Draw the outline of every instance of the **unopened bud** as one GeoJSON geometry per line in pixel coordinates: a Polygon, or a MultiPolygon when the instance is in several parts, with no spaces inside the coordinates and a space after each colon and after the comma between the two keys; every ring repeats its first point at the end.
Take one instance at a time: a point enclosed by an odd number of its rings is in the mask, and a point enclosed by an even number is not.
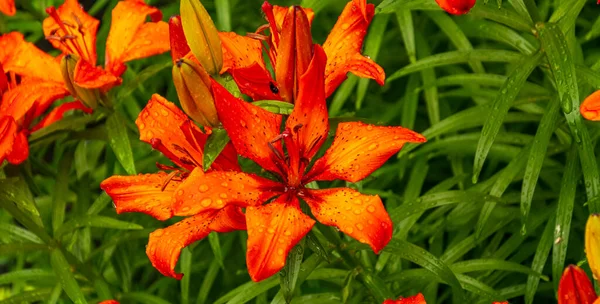
{"type": "Polygon", "coordinates": [[[191,60],[185,59],[179,59],[173,67],[173,79],[178,96],[183,109],[193,120],[204,126],[208,126],[215,127],[219,125],[219,121],[211,91],[210,89],[211,83],[210,77],[199,64],[191,60]]]}
{"type": "Polygon", "coordinates": [[[468,13],[471,9],[476,3],[476,0],[436,0],[439,6],[450,14],[459,15],[468,13]]]}
{"type": "Polygon", "coordinates": [[[74,74],[78,59],[73,55],[68,54],[63,57],[61,61],[61,72],[66,86],[72,96],[78,99],[86,106],[93,109],[97,107],[99,100],[99,93],[98,89],[88,89],[82,88],[75,84],[74,79],[75,79],[74,74]]]}
{"type": "Polygon", "coordinates": [[[600,278],[600,214],[591,214],[588,219],[586,226],[585,237],[585,247],[588,263],[591,269],[595,279],[600,278]]]}
{"type": "Polygon", "coordinates": [[[190,49],[186,40],[182,25],[180,16],[172,16],[169,20],[169,35],[171,51],[171,55],[174,62],[181,58],[185,57],[190,51],[190,49]]]}
{"type": "Polygon", "coordinates": [[[558,292],[558,304],[592,304],[597,297],[591,282],[584,271],[580,267],[573,265],[569,265],[564,271],[559,283],[558,292]]]}
{"type": "Polygon", "coordinates": [[[186,39],[193,54],[204,68],[208,74],[215,76],[219,74],[223,65],[223,57],[221,43],[216,27],[210,16],[199,0],[181,0],[180,10],[181,14],[181,20],[186,39]]]}

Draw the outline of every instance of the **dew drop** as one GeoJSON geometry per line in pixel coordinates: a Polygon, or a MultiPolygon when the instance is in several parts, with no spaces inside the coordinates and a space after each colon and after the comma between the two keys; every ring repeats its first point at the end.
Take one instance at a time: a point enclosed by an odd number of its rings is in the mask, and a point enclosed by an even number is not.
{"type": "Polygon", "coordinates": [[[357,223],[356,226],[358,230],[363,231],[364,227],[361,223],[357,223]]]}
{"type": "Polygon", "coordinates": [[[198,189],[200,192],[204,192],[208,191],[209,187],[207,186],[209,185],[203,184],[201,185],[200,185],[198,189]]]}
{"type": "Polygon", "coordinates": [[[367,211],[371,213],[375,212],[375,207],[373,205],[370,205],[367,207],[367,211]]]}
{"type": "Polygon", "coordinates": [[[210,198],[206,198],[204,199],[200,202],[202,206],[207,207],[211,205],[212,201],[210,198]]]}
{"type": "Polygon", "coordinates": [[[378,149],[379,144],[375,143],[371,144],[368,148],[369,151],[372,151],[376,149],[377,147],[378,149]]]}
{"type": "Polygon", "coordinates": [[[229,196],[225,193],[220,193],[219,196],[221,198],[225,199],[229,196]]]}

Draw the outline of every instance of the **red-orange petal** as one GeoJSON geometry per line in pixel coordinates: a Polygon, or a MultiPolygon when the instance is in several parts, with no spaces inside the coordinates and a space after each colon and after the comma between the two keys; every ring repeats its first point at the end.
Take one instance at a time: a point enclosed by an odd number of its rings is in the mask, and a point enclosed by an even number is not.
{"type": "MultiPolygon", "coordinates": [[[[282,119],[281,115],[274,114],[256,106],[234,97],[223,87],[219,84],[213,81],[212,89],[219,118],[222,123],[238,153],[242,156],[251,159],[267,170],[274,172],[281,172],[272,158],[276,157],[270,147],[270,141],[274,140],[280,133],[280,128],[282,119]]],[[[283,155],[280,143],[274,143],[273,148],[283,155]]]]}
{"type": "Polygon", "coordinates": [[[169,20],[169,34],[171,53],[172,59],[174,62],[181,58],[183,58],[191,51],[184,34],[180,15],[175,15],[177,16],[172,16],[169,20]]]}
{"type": "Polygon", "coordinates": [[[280,93],[278,84],[273,80],[269,72],[258,64],[255,63],[250,66],[230,69],[229,72],[233,77],[241,92],[249,96],[254,100],[282,100],[280,93]]]}
{"type": "Polygon", "coordinates": [[[16,13],[16,9],[14,0],[0,0],[0,12],[1,12],[6,15],[10,16],[14,16],[16,13]]]}
{"type": "Polygon", "coordinates": [[[8,77],[7,79],[6,73],[4,69],[1,60],[0,63],[0,99],[4,92],[8,90],[9,86],[8,77]]]}
{"type": "Polygon", "coordinates": [[[252,280],[256,282],[263,280],[271,276],[283,268],[289,252],[312,228],[315,222],[301,211],[298,200],[295,196],[282,195],[269,204],[260,206],[251,206],[246,209],[246,215],[248,230],[247,253],[247,264],[249,273],[252,280]]]}
{"type": "MultiPolygon", "coordinates": [[[[285,17],[286,14],[289,8],[290,7],[285,7],[274,5],[273,8],[273,12],[274,18],[278,28],[281,28],[283,24],[285,17]]],[[[315,14],[312,8],[300,8],[303,10],[307,17],[309,24],[313,24],[312,23],[315,14]]]]}
{"type": "Polygon", "coordinates": [[[1,61],[5,72],[13,72],[21,76],[26,76],[62,83],[62,75],[60,69],[60,63],[55,58],[44,52],[31,43],[26,41],[21,33],[17,32],[13,32],[0,36],[0,63],[1,61]]]}
{"type": "Polygon", "coordinates": [[[279,184],[256,175],[231,171],[227,172],[223,171],[213,171],[205,173],[201,168],[196,168],[186,179],[177,190],[175,197],[175,202],[174,207],[175,215],[182,216],[192,215],[210,209],[220,209],[228,205],[238,205],[243,207],[261,204],[280,193],[274,190],[279,184]]]}
{"type": "Polygon", "coordinates": [[[51,7],[46,10],[50,15],[43,22],[43,29],[45,37],[53,37],[58,38],[67,36],[74,37],[67,40],[68,42],[64,43],[59,39],[48,39],[53,46],[66,54],[75,54],[80,58],[87,61],[93,66],[95,66],[97,57],[96,48],[96,35],[99,21],[85,12],[77,0],[67,0],[57,9],[51,7]]]}
{"type": "Polygon", "coordinates": [[[28,128],[32,120],[44,113],[53,102],[70,94],[61,83],[35,80],[24,82],[5,93],[2,97],[2,102],[0,106],[0,113],[7,115],[11,115],[14,119],[20,123],[21,127],[28,128]]]}
{"type": "Polygon", "coordinates": [[[66,112],[74,110],[80,110],[86,113],[90,114],[94,111],[92,109],[85,106],[79,101],[75,101],[69,102],[64,103],[57,107],[53,109],[38,123],[31,129],[32,132],[48,126],[55,122],[61,120],[66,112]]]}
{"type": "Polygon", "coordinates": [[[346,234],[354,238],[360,242],[370,245],[374,252],[377,253],[384,248],[391,239],[393,230],[391,220],[379,196],[364,195],[357,191],[349,188],[333,188],[322,190],[307,190],[307,194],[304,198],[316,219],[323,224],[336,227],[346,234]]]}
{"type": "Polygon", "coordinates": [[[112,22],[106,44],[106,70],[119,77],[125,70],[123,63],[133,60],[148,57],[166,52],[170,49],[169,30],[169,26],[166,22],[162,21],[162,13],[157,8],[147,5],[142,1],[120,1],[112,11],[112,22]],[[147,16],[151,16],[152,22],[146,22],[147,16]]]}
{"type": "Polygon", "coordinates": [[[13,149],[17,134],[18,127],[15,121],[12,116],[5,115],[0,118],[0,166],[4,161],[11,153],[13,149]]]}
{"type": "Polygon", "coordinates": [[[16,135],[15,140],[13,144],[12,151],[7,155],[7,159],[10,164],[16,165],[20,164],[28,158],[29,154],[29,147],[26,133],[22,131],[16,135]]]}
{"type": "Polygon", "coordinates": [[[582,116],[586,119],[594,121],[600,121],[600,89],[592,94],[585,98],[583,102],[580,107],[580,112],[582,116]]]}
{"type": "Polygon", "coordinates": [[[389,299],[384,301],[383,304],[426,304],[426,302],[424,297],[420,292],[419,294],[409,297],[405,298],[401,297],[396,300],[389,299]]]}
{"type": "Polygon", "coordinates": [[[580,267],[573,265],[569,265],[564,271],[559,283],[558,292],[558,304],[592,304],[597,297],[591,282],[584,271],[580,267]]]}
{"type": "Polygon", "coordinates": [[[323,46],[328,58],[328,62],[326,70],[326,96],[331,95],[336,88],[346,79],[346,73],[351,72],[358,76],[370,78],[375,80],[382,86],[385,80],[385,73],[382,68],[370,59],[365,57],[360,53],[365,36],[369,25],[374,15],[374,4],[366,4],[366,0],[352,0],[345,7],[334,27],[327,38],[323,46]]]}
{"type": "Polygon", "coordinates": [[[105,91],[113,87],[118,85],[123,81],[118,77],[107,71],[98,66],[93,66],[88,62],[84,60],[78,60],[75,66],[74,75],[74,83],[83,88],[92,89],[101,89],[105,91]]]}
{"type": "Polygon", "coordinates": [[[203,159],[203,149],[206,139],[206,135],[201,132],[178,107],[158,94],[154,94],[136,120],[136,124],[140,132],[140,140],[150,144],[169,158],[176,164],[189,170],[193,170],[196,166],[201,166],[203,159]],[[181,129],[185,126],[188,134],[181,129]]]}
{"type": "Polygon", "coordinates": [[[204,238],[212,231],[223,232],[240,229],[244,229],[245,225],[244,220],[244,216],[238,208],[233,206],[220,210],[210,210],[185,219],[173,225],[163,229],[159,229],[151,233],[146,252],[153,266],[164,275],[178,279],[181,279],[183,275],[174,271],[175,267],[182,249],[194,242],[204,238]]]}
{"type": "Polygon", "coordinates": [[[406,142],[417,143],[426,142],[425,136],[405,128],[368,125],[361,122],[339,123],[333,143],[322,158],[318,159],[306,177],[306,181],[319,180],[332,180],[339,179],[352,182],[356,182],[366,177],[386,162],[391,156],[399,151],[406,142]]]}
{"type": "Polygon", "coordinates": [[[219,32],[219,37],[221,40],[223,55],[223,66],[220,72],[222,74],[232,69],[248,67],[254,64],[258,64],[262,69],[266,70],[262,52],[262,43],[258,40],[246,36],[242,36],[232,32],[219,32]]]}
{"type": "Polygon", "coordinates": [[[477,0],[436,0],[437,4],[443,9],[450,14],[459,15],[468,13],[475,4],[477,0]]]}
{"type": "Polygon", "coordinates": [[[173,198],[175,191],[182,182],[177,178],[171,178],[165,171],[153,174],[141,174],[133,176],[113,176],[106,179],[102,182],[100,186],[113,200],[117,213],[136,212],[147,214],[159,220],[165,220],[173,217],[173,198]]]}
{"type": "Polygon", "coordinates": [[[107,300],[103,301],[98,303],[99,304],[121,304],[118,301],[114,300],[107,300]]]}
{"type": "Polygon", "coordinates": [[[328,114],[325,97],[324,76],[325,67],[327,59],[323,49],[317,44],[313,58],[306,72],[300,79],[300,88],[298,97],[293,111],[286,122],[286,127],[296,132],[297,144],[301,154],[300,157],[310,161],[325,141],[329,130],[328,114]]]}

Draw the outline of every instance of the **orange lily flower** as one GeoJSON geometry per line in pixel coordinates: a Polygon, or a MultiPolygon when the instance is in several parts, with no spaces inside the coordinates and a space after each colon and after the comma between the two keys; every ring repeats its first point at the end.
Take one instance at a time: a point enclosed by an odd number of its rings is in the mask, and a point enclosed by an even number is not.
{"type": "MultiPolygon", "coordinates": [[[[246,225],[244,215],[238,207],[232,206],[219,210],[209,210],[193,213],[177,211],[173,205],[173,197],[184,180],[189,179],[190,171],[202,173],[203,149],[211,129],[206,127],[207,133],[203,132],[174,104],[155,94],[139,115],[136,122],[140,132],[140,140],[150,144],[171,160],[177,167],[159,165],[160,169],[172,171],[170,173],[162,172],[132,176],[113,176],[101,182],[101,188],[113,199],[117,213],[138,212],[147,214],[159,220],[166,220],[175,215],[191,216],[169,227],[151,232],[146,251],[152,265],[164,275],[180,279],[183,275],[175,273],[174,269],[182,248],[207,236],[211,231],[226,232],[234,230],[245,229],[246,225]]],[[[232,145],[228,145],[215,161],[212,169],[239,171],[236,153],[232,145]]],[[[196,204],[194,200],[186,204],[196,204]]]]}
{"type": "Polygon", "coordinates": [[[443,9],[450,14],[459,15],[468,13],[471,9],[476,3],[476,0],[436,0],[437,4],[443,9]]]}
{"type": "Polygon", "coordinates": [[[96,34],[99,21],[86,13],[77,0],[66,0],[58,9],[51,7],[46,10],[50,16],[44,20],[43,25],[44,34],[53,46],[65,54],[76,55],[79,59],[75,68],[73,82],[80,87],[88,89],[101,89],[106,90],[121,83],[121,76],[126,69],[125,62],[143,58],[163,53],[169,50],[168,26],[166,22],[161,21],[162,13],[157,8],[146,5],[143,0],[131,0],[119,1],[112,12],[112,22],[106,44],[106,60],[104,69],[96,66],[97,62],[96,45],[96,34]],[[153,22],[145,22],[148,15],[153,22]]]}
{"type": "Polygon", "coordinates": [[[400,297],[400,298],[396,300],[388,299],[383,302],[383,304],[426,304],[426,302],[424,297],[421,293],[417,294],[417,295],[406,298],[404,298],[400,297]]]}
{"type": "Polygon", "coordinates": [[[582,116],[586,119],[594,121],[600,121],[600,89],[586,98],[583,102],[580,107],[580,112],[582,116]]]}
{"type": "MultiPolygon", "coordinates": [[[[298,86],[300,75],[304,74],[313,52],[312,39],[309,28],[315,14],[309,9],[303,9],[297,6],[288,8],[271,5],[266,1],[262,7],[269,25],[260,27],[257,33],[244,37],[231,33],[220,33],[222,43],[224,62],[222,72],[230,72],[238,84],[242,92],[255,100],[262,99],[275,99],[293,102],[298,96],[298,86]],[[262,54],[262,40],[266,41],[269,46],[267,53],[275,72],[275,82],[266,69],[262,54]],[[271,38],[257,34],[270,28],[271,38]]],[[[383,85],[385,78],[384,70],[369,58],[364,56],[360,52],[368,27],[374,15],[374,4],[366,4],[366,0],[352,0],[347,4],[323,45],[324,50],[328,59],[325,71],[325,97],[329,96],[343,81],[349,71],[360,77],[371,78],[383,85]]]]}
{"type": "Polygon", "coordinates": [[[37,121],[48,109],[53,102],[68,95],[60,74],[58,63],[54,58],[40,50],[32,44],[25,41],[22,34],[15,32],[0,36],[0,164],[6,159],[12,164],[19,164],[26,160],[29,154],[29,148],[27,138],[30,133],[60,120],[67,111],[78,109],[87,112],[91,111],[79,102],[73,102],[65,103],[55,108],[42,119],[37,121]]]}
{"type": "Polygon", "coordinates": [[[559,283],[558,292],[558,304],[592,304],[597,298],[595,291],[592,284],[584,271],[580,267],[573,265],[569,265],[564,271],[559,283]]]}
{"type": "Polygon", "coordinates": [[[308,170],[309,165],[326,139],[329,130],[328,115],[325,100],[325,78],[326,54],[320,46],[315,46],[315,53],[304,75],[300,78],[299,93],[294,110],[286,122],[284,132],[280,131],[283,117],[234,97],[224,88],[214,81],[212,88],[219,117],[233,144],[240,155],[252,160],[278,177],[277,181],[246,173],[215,171],[205,173],[196,168],[179,188],[175,196],[175,213],[182,215],[189,215],[208,210],[217,210],[229,206],[246,207],[246,217],[248,228],[247,264],[251,278],[255,281],[260,281],[274,274],[284,266],[288,253],[314,225],[315,221],[300,210],[299,199],[306,201],[316,219],[326,225],[335,226],[348,235],[370,246],[376,254],[388,243],[392,235],[392,223],[379,196],[364,195],[350,188],[315,190],[306,186],[313,181],[329,181],[338,179],[354,182],[361,180],[377,169],[407,142],[425,142],[425,137],[403,127],[385,127],[369,125],[359,122],[340,123],[333,144],[321,158],[308,170]]]}
{"type": "Polygon", "coordinates": [[[14,0],[0,0],[0,12],[1,12],[6,15],[10,16],[14,16],[16,13],[16,9],[15,5],[14,0]]]}

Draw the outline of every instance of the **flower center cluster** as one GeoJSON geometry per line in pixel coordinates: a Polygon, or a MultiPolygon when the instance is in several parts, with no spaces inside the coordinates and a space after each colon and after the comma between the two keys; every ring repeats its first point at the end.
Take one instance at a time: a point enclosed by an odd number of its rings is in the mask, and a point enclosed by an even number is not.
{"type": "Polygon", "coordinates": [[[56,23],[58,27],[52,30],[49,35],[45,37],[47,40],[51,40],[59,42],[62,45],[71,53],[86,59],[93,57],[85,40],[85,29],[83,24],[78,16],[74,14],[71,14],[71,20],[67,21],[63,20],[54,7],[49,7],[46,11],[56,23]]]}

